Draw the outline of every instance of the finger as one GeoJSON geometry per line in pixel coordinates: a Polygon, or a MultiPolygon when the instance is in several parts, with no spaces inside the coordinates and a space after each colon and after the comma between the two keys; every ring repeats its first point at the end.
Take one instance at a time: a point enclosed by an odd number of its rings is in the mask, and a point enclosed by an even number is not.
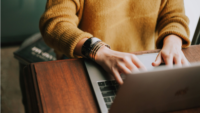
{"type": "Polygon", "coordinates": [[[163,59],[166,65],[170,67],[173,67],[173,59],[172,55],[168,55],[166,56],[167,55],[163,56],[163,59]]]}
{"type": "Polygon", "coordinates": [[[138,71],[138,67],[137,67],[132,63],[134,62],[129,61],[131,62],[128,62],[125,64],[126,66],[131,72],[138,71]]]}
{"type": "Polygon", "coordinates": [[[126,74],[132,73],[131,72],[131,70],[127,68],[124,64],[120,64],[119,66],[118,64],[118,70],[123,73],[126,74]]]}
{"type": "Polygon", "coordinates": [[[146,70],[146,68],[138,58],[134,55],[132,55],[132,61],[135,65],[136,67],[142,69],[146,70]]]}
{"type": "Polygon", "coordinates": [[[175,64],[179,66],[181,66],[182,65],[181,60],[182,58],[179,56],[175,56],[174,59],[173,59],[175,64]]]}
{"type": "Polygon", "coordinates": [[[123,84],[123,81],[118,71],[117,70],[113,70],[113,74],[116,81],[121,85],[123,84]]]}
{"type": "Polygon", "coordinates": [[[189,63],[185,56],[184,55],[181,61],[183,65],[189,65],[189,63]]]}
{"type": "Polygon", "coordinates": [[[133,67],[129,70],[132,72],[134,72],[139,71],[138,67],[137,67],[133,64],[131,64],[132,66],[133,67]]]}
{"type": "MultiPolygon", "coordinates": [[[[138,67],[137,67],[133,64],[132,68],[133,67],[131,70],[131,72],[135,72],[139,71],[138,67]]],[[[145,68],[140,68],[143,69],[147,69],[145,68]]]]}
{"type": "Polygon", "coordinates": [[[159,66],[161,64],[162,60],[161,53],[159,53],[156,58],[156,60],[151,64],[154,66],[159,66]]]}

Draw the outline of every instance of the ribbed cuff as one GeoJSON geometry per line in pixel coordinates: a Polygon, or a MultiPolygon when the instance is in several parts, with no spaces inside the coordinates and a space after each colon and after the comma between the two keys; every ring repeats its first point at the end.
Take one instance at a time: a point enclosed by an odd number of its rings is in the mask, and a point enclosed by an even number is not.
{"type": "Polygon", "coordinates": [[[163,30],[159,33],[158,38],[156,42],[156,47],[158,48],[162,48],[163,44],[163,40],[166,36],[171,35],[176,35],[180,37],[181,39],[182,37],[182,48],[188,48],[186,47],[190,46],[191,43],[189,37],[186,33],[187,32],[183,32],[185,31],[179,29],[179,28],[175,26],[172,26],[166,30],[163,30]]]}
{"type": "Polygon", "coordinates": [[[62,40],[61,42],[60,40],[60,43],[65,50],[63,50],[64,54],[68,57],[73,58],[81,58],[81,56],[74,55],[74,50],[77,44],[80,40],[84,38],[88,38],[92,37],[92,35],[86,32],[82,32],[76,35],[73,36],[75,37],[70,37],[70,40],[68,37],[67,41],[65,37],[62,37],[61,41],[62,40]]]}

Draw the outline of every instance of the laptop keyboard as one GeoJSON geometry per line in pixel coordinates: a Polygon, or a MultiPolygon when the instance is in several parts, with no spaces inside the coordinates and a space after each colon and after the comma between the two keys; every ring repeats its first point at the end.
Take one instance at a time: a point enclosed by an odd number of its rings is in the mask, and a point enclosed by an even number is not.
{"type": "Polygon", "coordinates": [[[114,80],[110,80],[112,81],[104,81],[98,82],[98,85],[102,94],[103,97],[106,105],[108,109],[110,108],[112,103],[113,103],[115,97],[118,89],[119,87],[118,83],[114,80]]]}

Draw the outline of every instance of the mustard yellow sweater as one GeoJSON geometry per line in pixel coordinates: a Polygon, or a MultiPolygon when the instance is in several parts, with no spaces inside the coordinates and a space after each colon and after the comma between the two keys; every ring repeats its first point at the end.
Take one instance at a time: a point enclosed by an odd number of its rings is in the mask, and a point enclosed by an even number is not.
{"type": "Polygon", "coordinates": [[[60,53],[62,53],[70,57],[75,57],[73,53],[76,45],[82,38],[88,38],[93,36],[99,38],[110,46],[114,50],[126,52],[132,52],[137,51],[150,50],[162,47],[162,41],[164,37],[171,34],[175,34],[183,39],[183,47],[186,47],[190,45],[188,24],[189,20],[185,15],[183,0],[47,0],[46,10],[42,16],[40,22],[40,30],[43,37],[46,43],[60,53]]]}

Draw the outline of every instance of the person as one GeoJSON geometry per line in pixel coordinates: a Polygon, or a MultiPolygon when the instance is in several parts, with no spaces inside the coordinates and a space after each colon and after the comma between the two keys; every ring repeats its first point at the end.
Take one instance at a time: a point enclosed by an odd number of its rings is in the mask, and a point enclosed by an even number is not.
{"type": "Polygon", "coordinates": [[[46,43],[51,47],[55,49],[58,56],[65,55],[70,58],[79,58],[84,57],[92,59],[104,68],[109,74],[113,75],[119,84],[124,84],[119,74],[122,73],[127,74],[140,69],[145,69],[145,67],[134,54],[129,53],[131,52],[156,49],[157,48],[161,49],[156,59],[152,64],[154,66],[159,66],[163,60],[167,66],[172,66],[174,62],[177,65],[183,65],[188,63],[181,49],[190,46],[188,22],[190,22],[185,14],[183,0],[47,0],[46,9],[40,20],[40,31],[46,43]]]}

